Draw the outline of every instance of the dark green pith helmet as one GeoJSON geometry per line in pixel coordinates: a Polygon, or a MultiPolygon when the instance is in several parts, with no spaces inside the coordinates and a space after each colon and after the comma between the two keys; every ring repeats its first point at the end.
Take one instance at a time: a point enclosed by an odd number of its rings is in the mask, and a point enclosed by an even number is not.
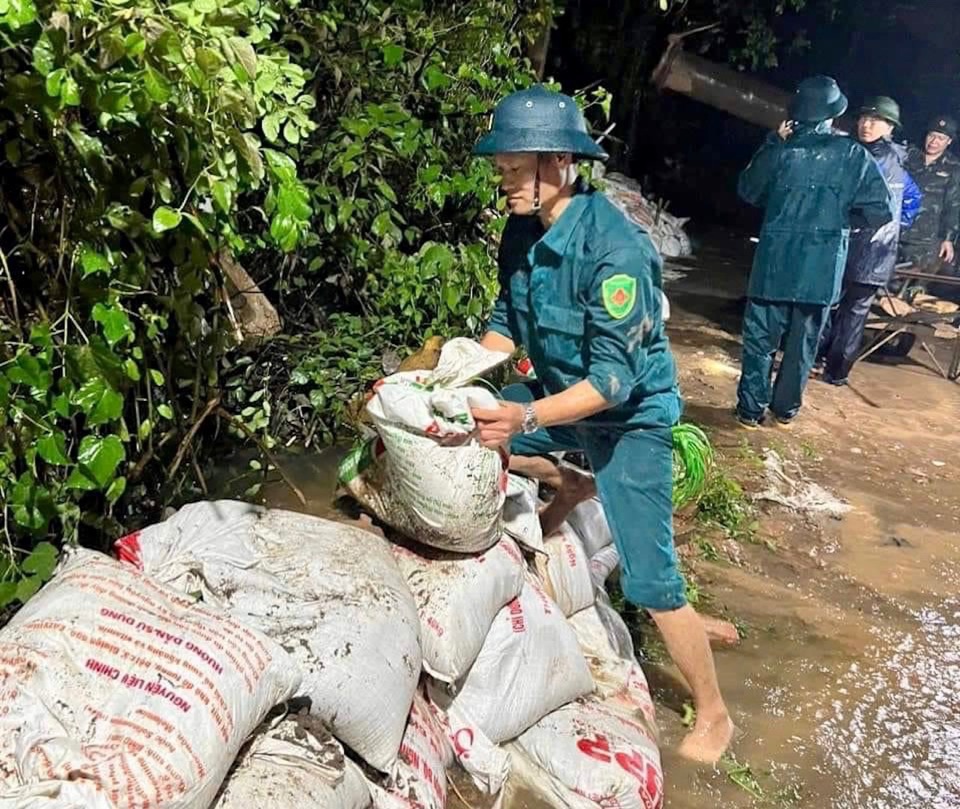
{"type": "Polygon", "coordinates": [[[820,75],[803,80],[799,85],[789,105],[790,119],[803,123],[813,124],[841,116],[846,111],[848,104],[847,98],[841,91],[835,80],[830,77],[820,75]]]}
{"type": "Polygon", "coordinates": [[[892,98],[885,96],[877,96],[867,100],[859,110],[859,115],[870,115],[887,121],[897,127],[901,126],[900,108],[897,102],[892,98]]]}
{"type": "Polygon", "coordinates": [[[473,150],[473,155],[486,156],[502,153],[572,153],[575,157],[602,160],[608,159],[607,153],[590,137],[584,117],[575,101],[569,96],[551,91],[539,84],[530,88],[510,94],[499,103],[494,111],[492,129],[479,140],[473,150]]]}

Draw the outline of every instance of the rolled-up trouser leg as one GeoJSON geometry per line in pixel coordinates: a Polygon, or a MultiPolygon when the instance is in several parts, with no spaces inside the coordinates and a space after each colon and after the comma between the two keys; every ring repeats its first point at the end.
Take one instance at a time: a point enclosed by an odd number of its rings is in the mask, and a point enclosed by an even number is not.
{"type": "MultiPolygon", "coordinates": [[[[517,455],[545,455],[553,452],[583,449],[586,453],[595,477],[599,497],[621,560],[621,586],[626,598],[638,606],[655,611],[671,611],[686,605],[685,583],[679,571],[673,539],[673,441],[671,428],[633,429],[573,425],[540,429],[531,434],[514,436],[509,449],[517,455]]],[[[521,385],[512,385],[502,391],[507,401],[530,401],[540,391],[521,385]]]]}
{"type": "Polygon", "coordinates": [[[754,299],[750,299],[745,310],[743,324],[743,348],[741,362],[742,369],[737,394],[738,401],[737,410],[742,417],[755,420],[762,418],[771,398],[771,373],[774,357],[786,330],[790,304],[754,299]]]}
{"type": "Polygon", "coordinates": [[[673,537],[673,512],[672,493],[673,445],[671,428],[645,429],[577,428],[596,478],[597,488],[621,561],[621,587],[626,598],[635,605],[654,611],[673,611],[686,605],[685,583],[678,566],[673,537]]]}
{"type": "Polygon", "coordinates": [[[866,284],[852,283],[846,287],[838,309],[832,319],[833,324],[832,336],[827,350],[825,372],[832,380],[841,381],[846,379],[861,350],[865,328],[871,305],[876,295],[878,287],[866,284]]]}
{"type": "Polygon", "coordinates": [[[778,418],[787,420],[796,416],[802,404],[802,396],[814,364],[821,335],[830,311],[829,304],[789,304],[787,332],[784,343],[782,360],[773,389],[770,408],[778,418]]]}

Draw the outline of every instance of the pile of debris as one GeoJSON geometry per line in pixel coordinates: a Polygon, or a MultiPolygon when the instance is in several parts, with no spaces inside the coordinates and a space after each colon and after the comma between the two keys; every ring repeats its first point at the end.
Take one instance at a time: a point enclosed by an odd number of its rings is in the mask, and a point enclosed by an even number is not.
{"type": "Polygon", "coordinates": [[[506,359],[465,340],[445,345],[436,371],[398,373],[382,381],[368,407],[376,433],[341,469],[345,487],[386,525],[388,535],[318,518],[231,501],[198,502],[116,544],[116,559],[86,550],[71,551],[55,577],[0,633],[0,809],[134,809],[237,809],[261,805],[287,809],[314,806],[341,809],[441,809],[447,804],[447,769],[460,765],[484,793],[508,799],[514,790],[532,791],[550,805],[580,808],[660,809],[663,785],[653,704],[626,626],[610,605],[604,586],[620,563],[599,502],[583,503],[555,536],[541,536],[536,483],[508,474],[503,456],[466,440],[473,428],[468,408],[491,394],[468,381],[506,359]]]}
{"type": "Polygon", "coordinates": [[[603,175],[601,185],[606,196],[620,208],[631,220],[645,229],[660,253],[665,258],[673,258],[689,256],[693,253],[691,242],[684,229],[689,218],[680,218],[668,213],[663,205],[651,201],[643,195],[641,187],[635,180],[618,173],[612,173],[603,175]]]}

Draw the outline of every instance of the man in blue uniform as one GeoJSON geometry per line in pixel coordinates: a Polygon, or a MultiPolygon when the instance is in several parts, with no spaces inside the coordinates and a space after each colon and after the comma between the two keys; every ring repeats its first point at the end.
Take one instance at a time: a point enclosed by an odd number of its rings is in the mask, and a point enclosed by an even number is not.
{"type": "MultiPolygon", "coordinates": [[[[670,653],[691,687],[697,710],[696,726],[681,745],[680,754],[697,761],[716,762],[729,744],[734,729],[719,691],[712,655],[702,623],[686,601],[684,583],[678,569],[672,534],[672,427],[682,414],[675,365],[663,327],[659,258],[648,236],[601,194],[584,186],[577,177],[576,159],[607,157],[588,135],[583,117],[572,98],[537,87],[510,95],[496,108],[492,130],[476,144],[475,154],[493,156],[510,212],[499,255],[501,291],[483,345],[509,353],[522,344],[530,354],[541,386],[504,391],[509,401],[496,410],[474,410],[484,445],[509,447],[514,456],[537,456],[561,450],[584,450],[595,474],[596,486],[621,558],[623,594],[652,613],[670,653]]],[[[588,490],[581,486],[574,494],[562,490],[543,519],[545,527],[556,524],[588,490]]],[[[518,471],[533,468],[516,462],[518,471]]]]}
{"type": "Polygon", "coordinates": [[[892,221],[891,194],[872,155],[855,140],[831,134],[832,120],[847,109],[847,100],[833,79],[819,75],[801,82],[789,108],[792,120],[767,138],[739,179],[739,196],[766,211],[750,279],[743,328],[742,373],[738,389],[737,416],[742,425],[754,429],[764,420],[768,407],[778,423],[789,423],[800,410],[803,392],[816,358],[818,345],[831,305],[838,300],[847,254],[851,215],[856,211],[866,226],[876,229],[892,221]],[[770,385],[774,355],[782,346],[783,354],[775,384],[770,385]]]}

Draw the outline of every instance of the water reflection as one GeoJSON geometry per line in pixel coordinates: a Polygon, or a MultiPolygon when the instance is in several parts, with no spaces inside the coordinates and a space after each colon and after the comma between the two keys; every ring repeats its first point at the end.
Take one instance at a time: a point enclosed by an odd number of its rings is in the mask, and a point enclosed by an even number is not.
{"type": "Polygon", "coordinates": [[[918,628],[877,644],[860,662],[851,664],[832,691],[839,698],[817,716],[823,720],[815,736],[825,755],[828,769],[840,787],[832,804],[835,809],[900,809],[907,806],[928,809],[956,809],[960,802],[960,604],[950,601],[937,610],[928,608],[915,613],[918,628]]]}

